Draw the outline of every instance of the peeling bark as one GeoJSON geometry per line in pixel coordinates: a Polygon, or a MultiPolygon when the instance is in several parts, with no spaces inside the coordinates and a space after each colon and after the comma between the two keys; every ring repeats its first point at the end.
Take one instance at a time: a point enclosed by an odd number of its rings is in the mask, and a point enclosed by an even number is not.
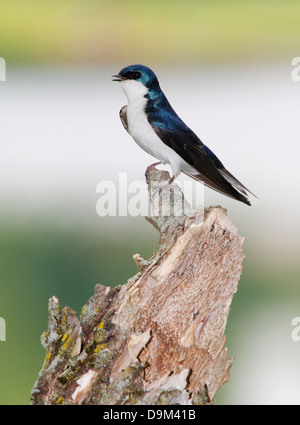
{"type": "Polygon", "coordinates": [[[228,359],[224,333],[233,295],[236,291],[243,264],[242,239],[238,234],[237,230],[221,207],[192,211],[179,188],[175,183],[168,187],[169,193],[164,193],[169,174],[152,168],[147,177],[152,211],[156,214],[147,218],[161,234],[158,252],[146,262],[138,253],[133,257],[141,271],[124,285],[112,288],[96,285],[95,292],[82,309],[80,319],[69,307],[61,308],[57,297],[52,297],[49,302],[49,327],[42,337],[42,343],[46,350],[46,358],[31,394],[31,404],[150,404],[207,404],[211,402],[218,389],[228,380],[232,359],[228,359]],[[163,200],[166,195],[172,200],[169,205],[163,200]],[[152,181],[157,182],[153,190],[152,181]]]}

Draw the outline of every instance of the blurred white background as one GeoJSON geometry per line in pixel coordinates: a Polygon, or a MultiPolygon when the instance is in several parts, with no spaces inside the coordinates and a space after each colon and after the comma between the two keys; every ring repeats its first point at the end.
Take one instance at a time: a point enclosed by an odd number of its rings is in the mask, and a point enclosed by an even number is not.
{"type": "MultiPolygon", "coordinates": [[[[99,181],[111,180],[117,183],[119,173],[128,172],[128,181],[144,180],[145,168],[155,160],[139,148],[125,131],[119,120],[119,110],[127,101],[119,85],[109,77],[128,64],[124,63],[118,67],[38,68],[7,68],[7,82],[1,84],[0,116],[1,120],[0,134],[1,140],[0,169],[2,219],[14,224],[29,221],[54,220],[62,226],[84,225],[86,232],[93,231],[98,226],[117,226],[117,219],[100,218],[96,213],[97,194],[96,187],[99,181]]],[[[216,154],[230,171],[258,196],[249,207],[221,195],[205,188],[205,206],[222,204],[245,239],[245,251],[250,250],[252,262],[268,263],[269,267],[292,264],[299,260],[300,216],[299,186],[299,139],[300,83],[292,81],[290,59],[285,62],[262,64],[246,63],[235,66],[201,67],[179,67],[173,68],[149,64],[158,75],[162,88],[177,113],[216,154]]],[[[222,402],[239,404],[264,403],[300,403],[300,344],[291,340],[291,319],[300,314],[299,297],[293,302],[270,301],[268,305],[250,305],[239,317],[239,326],[229,351],[236,357],[229,382],[221,391],[222,402]]],[[[272,282],[267,282],[267,291],[272,292],[272,282]]]]}

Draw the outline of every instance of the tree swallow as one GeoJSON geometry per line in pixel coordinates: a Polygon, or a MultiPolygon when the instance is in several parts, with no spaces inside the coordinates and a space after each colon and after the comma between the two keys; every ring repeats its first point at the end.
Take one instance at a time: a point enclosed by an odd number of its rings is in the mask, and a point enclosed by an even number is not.
{"type": "Polygon", "coordinates": [[[221,193],[246,204],[251,205],[247,198],[248,192],[255,196],[227,170],[217,157],[180,118],[173,109],[161,89],[156,75],[151,69],[143,65],[131,65],[124,68],[116,75],[112,76],[113,81],[119,81],[128,101],[128,105],[121,108],[120,117],[124,127],[142,149],[161,161],[151,165],[147,170],[162,162],[170,164],[173,174],[170,183],[182,172],[199,181],[203,181],[205,185],[221,193]]]}

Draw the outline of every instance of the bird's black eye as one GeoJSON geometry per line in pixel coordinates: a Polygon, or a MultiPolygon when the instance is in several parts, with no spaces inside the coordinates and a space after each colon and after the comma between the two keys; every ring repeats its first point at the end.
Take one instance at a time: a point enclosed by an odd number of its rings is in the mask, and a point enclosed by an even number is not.
{"type": "Polygon", "coordinates": [[[136,80],[140,78],[141,77],[141,73],[137,71],[133,72],[134,71],[128,71],[124,76],[128,79],[132,79],[136,80]]]}
{"type": "Polygon", "coordinates": [[[139,72],[134,72],[133,74],[133,78],[137,80],[138,79],[141,77],[141,73],[139,72]]]}

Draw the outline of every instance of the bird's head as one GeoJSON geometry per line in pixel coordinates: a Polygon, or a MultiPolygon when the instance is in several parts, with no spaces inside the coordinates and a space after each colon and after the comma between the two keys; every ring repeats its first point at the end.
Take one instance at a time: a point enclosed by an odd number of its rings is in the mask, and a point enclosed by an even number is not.
{"type": "Polygon", "coordinates": [[[124,68],[116,75],[112,76],[113,81],[116,81],[120,82],[121,86],[129,100],[136,98],[145,96],[145,95],[159,87],[159,83],[157,78],[154,72],[149,68],[143,65],[131,65],[124,68]]]}

